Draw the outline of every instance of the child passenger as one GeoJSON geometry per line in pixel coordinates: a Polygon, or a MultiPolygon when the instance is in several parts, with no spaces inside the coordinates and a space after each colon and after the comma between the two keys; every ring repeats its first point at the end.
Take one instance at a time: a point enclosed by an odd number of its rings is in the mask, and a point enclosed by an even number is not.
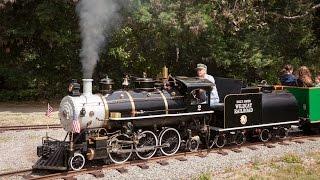
{"type": "Polygon", "coordinates": [[[320,74],[319,74],[315,77],[315,81],[314,86],[316,87],[320,87],[320,74]]]}

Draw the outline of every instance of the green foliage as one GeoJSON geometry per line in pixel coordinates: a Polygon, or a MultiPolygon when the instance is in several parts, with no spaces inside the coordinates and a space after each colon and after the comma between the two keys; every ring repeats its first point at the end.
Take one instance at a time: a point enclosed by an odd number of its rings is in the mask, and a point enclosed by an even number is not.
{"type": "MultiPolygon", "coordinates": [[[[257,0],[243,1],[231,0],[205,1],[183,0],[131,0],[129,5],[121,11],[123,15],[122,26],[109,37],[107,47],[102,53],[94,75],[95,81],[107,74],[116,81],[118,87],[124,74],[141,75],[144,70],[150,76],[156,76],[163,65],[168,66],[170,71],[173,75],[195,76],[194,67],[199,62],[207,64],[210,75],[244,79],[248,84],[259,82],[265,78],[270,84],[278,83],[279,71],[283,64],[289,63],[295,66],[308,65],[314,74],[320,72],[319,61],[320,51],[319,44],[320,34],[318,30],[320,26],[320,13],[316,11],[311,12],[305,17],[290,20],[280,17],[287,15],[298,15],[308,11],[317,1],[261,1],[257,0]]],[[[49,0],[30,0],[26,1],[18,1],[0,10],[0,89],[2,93],[1,99],[10,100],[20,99],[18,97],[9,95],[14,91],[21,94],[21,99],[38,98],[58,98],[64,95],[68,80],[72,78],[82,79],[81,66],[79,61],[80,39],[78,24],[78,18],[75,12],[75,3],[71,1],[49,0]]]]}
{"type": "Polygon", "coordinates": [[[39,100],[39,94],[37,90],[35,89],[23,89],[19,90],[0,90],[0,99],[3,101],[13,101],[11,100],[20,101],[24,101],[39,100]]]}
{"type": "Polygon", "coordinates": [[[77,28],[77,21],[74,10],[74,4],[67,1],[61,1],[55,0],[53,1],[21,1],[13,4],[0,12],[0,23],[4,26],[0,31],[0,55],[1,59],[0,64],[0,80],[1,100],[28,100],[40,98],[55,98],[60,97],[65,91],[67,81],[73,77],[81,77],[80,66],[78,59],[78,54],[80,43],[79,34],[77,28]]]}

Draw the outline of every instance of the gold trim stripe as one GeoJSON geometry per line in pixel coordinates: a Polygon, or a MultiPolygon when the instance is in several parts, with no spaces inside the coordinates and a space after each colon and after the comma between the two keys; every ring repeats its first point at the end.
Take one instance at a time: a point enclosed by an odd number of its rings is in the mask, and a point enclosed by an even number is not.
{"type": "Polygon", "coordinates": [[[132,110],[131,114],[132,112],[132,116],[135,116],[136,110],[133,98],[132,97],[129,92],[125,91],[125,92],[127,95],[131,104],[132,110]]]}
{"type": "Polygon", "coordinates": [[[166,114],[168,114],[168,103],[166,98],[161,90],[159,90],[159,92],[164,101],[166,114]]]}

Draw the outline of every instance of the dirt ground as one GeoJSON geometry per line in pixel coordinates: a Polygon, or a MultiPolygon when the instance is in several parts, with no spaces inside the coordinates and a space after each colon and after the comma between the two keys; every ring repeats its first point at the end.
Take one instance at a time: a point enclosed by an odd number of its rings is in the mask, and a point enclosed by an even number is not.
{"type": "Polygon", "coordinates": [[[0,102],[0,126],[4,126],[25,125],[48,124],[59,124],[60,122],[58,116],[58,112],[59,104],[58,102],[50,103],[50,104],[53,108],[53,112],[51,117],[44,116],[47,110],[47,102],[32,102],[6,103],[0,102]]]}

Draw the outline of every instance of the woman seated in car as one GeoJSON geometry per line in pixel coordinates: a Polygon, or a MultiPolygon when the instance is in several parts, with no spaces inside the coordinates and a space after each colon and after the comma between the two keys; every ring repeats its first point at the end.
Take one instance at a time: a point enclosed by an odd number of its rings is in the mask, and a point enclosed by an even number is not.
{"type": "Polygon", "coordinates": [[[301,66],[298,70],[298,74],[297,85],[300,87],[313,87],[314,84],[313,83],[311,74],[309,69],[305,66],[301,66]]]}

